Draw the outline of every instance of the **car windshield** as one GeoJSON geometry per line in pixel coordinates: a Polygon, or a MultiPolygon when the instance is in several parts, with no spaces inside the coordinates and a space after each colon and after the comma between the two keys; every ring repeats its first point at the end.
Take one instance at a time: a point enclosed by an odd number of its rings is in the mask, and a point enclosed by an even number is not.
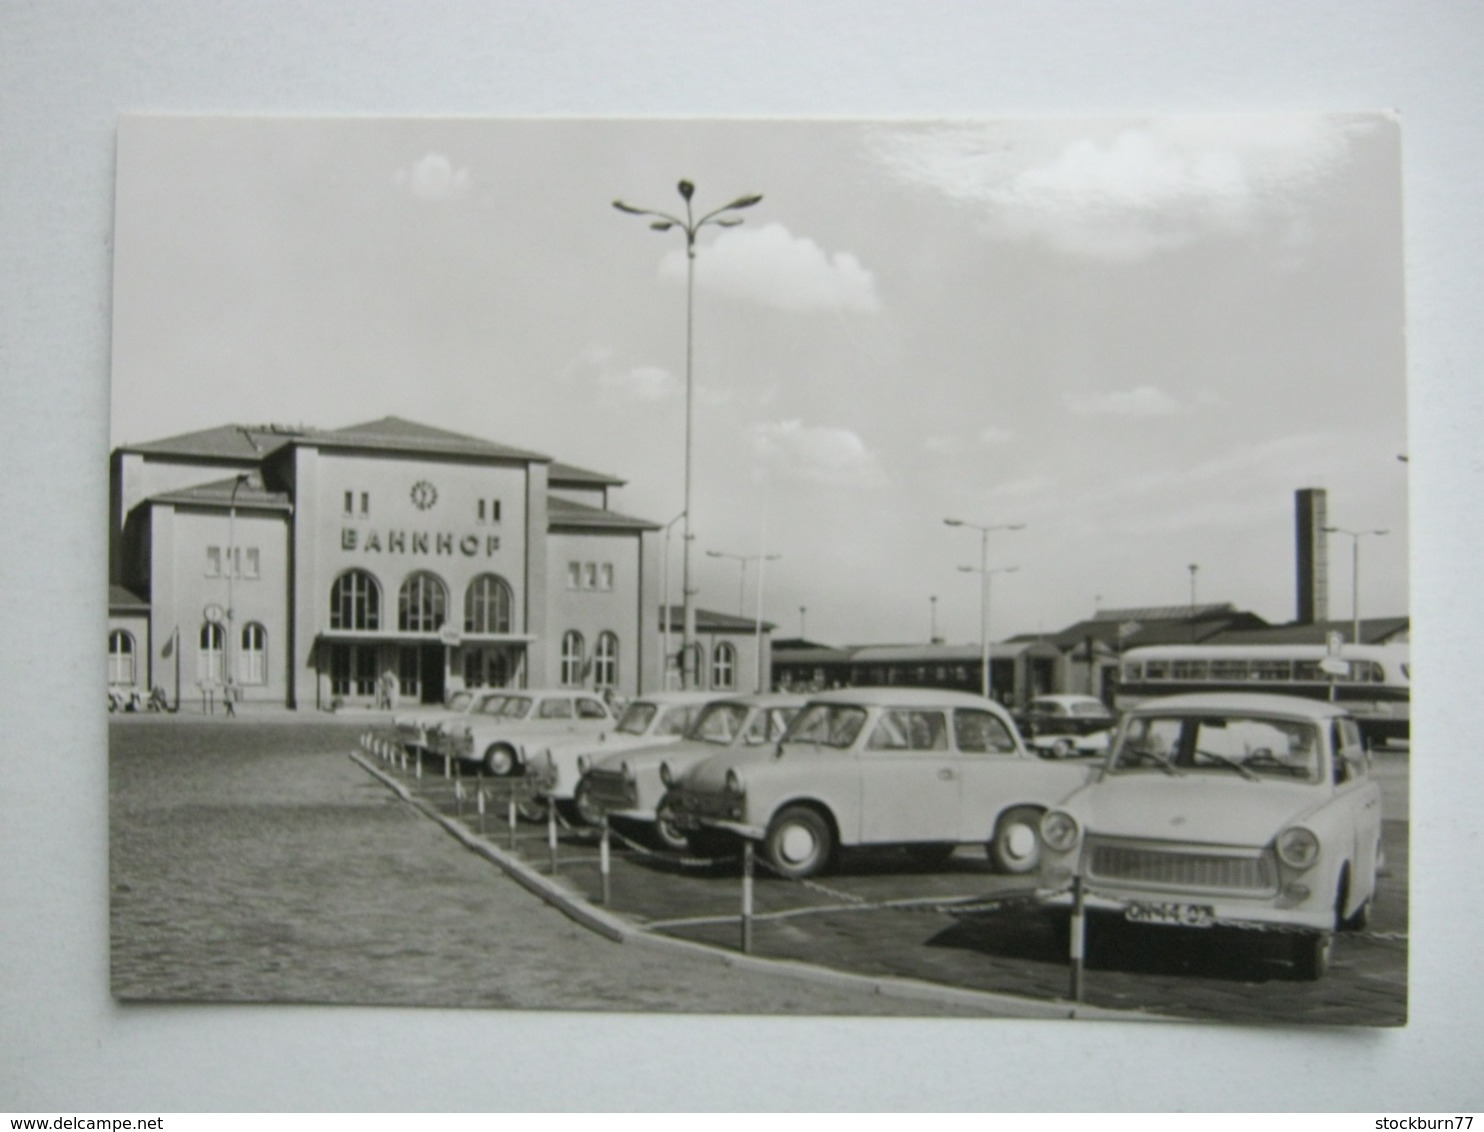
{"type": "Polygon", "coordinates": [[[446,702],[446,707],[452,711],[462,712],[468,709],[472,701],[472,694],[467,691],[459,691],[452,694],[446,702]]]}
{"type": "Polygon", "coordinates": [[[1072,705],[1072,714],[1079,716],[1096,717],[1104,717],[1109,714],[1105,706],[1099,703],[1079,703],[1072,705]]]}
{"type": "Polygon", "coordinates": [[[850,747],[864,726],[868,714],[864,708],[855,705],[809,704],[793,722],[781,741],[786,744],[800,743],[820,747],[843,749],[850,747]]]}
{"type": "Polygon", "coordinates": [[[1130,720],[1109,758],[1108,769],[1113,772],[1154,770],[1168,774],[1202,773],[1258,782],[1268,777],[1318,781],[1321,755],[1320,732],[1313,723],[1248,715],[1173,715],[1138,715],[1130,720]]]}
{"type": "Polygon", "coordinates": [[[755,712],[743,735],[743,742],[748,746],[758,746],[779,739],[785,732],[789,723],[799,711],[796,707],[783,709],[759,710],[755,712]]]}
{"type": "Polygon", "coordinates": [[[641,735],[645,733],[658,710],[656,705],[642,701],[636,701],[627,708],[615,729],[622,734],[641,735]]]}
{"type": "Polygon", "coordinates": [[[721,745],[731,745],[737,737],[747,718],[748,708],[743,704],[719,703],[708,706],[698,719],[690,734],[690,739],[721,745]]]}
{"type": "Polygon", "coordinates": [[[505,700],[498,713],[501,718],[512,719],[523,719],[530,713],[533,701],[530,697],[522,696],[512,696],[505,700]]]}
{"type": "Polygon", "coordinates": [[[502,693],[495,695],[485,695],[478,698],[477,705],[473,710],[488,714],[498,714],[508,697],[502,693]]]}

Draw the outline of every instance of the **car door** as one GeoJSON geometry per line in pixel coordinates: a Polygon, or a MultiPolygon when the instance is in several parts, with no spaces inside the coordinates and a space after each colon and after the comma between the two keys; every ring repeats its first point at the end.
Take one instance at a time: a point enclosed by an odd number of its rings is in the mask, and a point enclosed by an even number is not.
{"type": "Polygon", "coordinates": [[[1335,786],[1335,804],[1344,808],[1354,833],[1355,883],[1361,886],[1358,893],[1368,893],[1378,863],[1377,854],[1381,833],[1381,797],[1379,785],[1371,778],[1358,726],[1351,719],[1334,719],[1331,730],[1332,748],[1332,775],[1335,786]]]}
{"type": "Polygon", "coordinates": [[[961,784],[960,813],[957,840],[965,842],[984,842],[993,833],[997,817],[1007,805],[1026,804],[1049,809],[1085,782],[1094,766],[1089,759],[1047,760],[1027,755],[1000,717],[984,709],[961,708],[954,710],[954,738],[958,751],[961,784]]]}
{"type": "Polygon", "coordinates": [[[946,714],[942,709],[889,708],[881,712],[859,752],[862,787],[861,842],[957,841],[960,789],[958,759],[949,741],[946,714]]]}

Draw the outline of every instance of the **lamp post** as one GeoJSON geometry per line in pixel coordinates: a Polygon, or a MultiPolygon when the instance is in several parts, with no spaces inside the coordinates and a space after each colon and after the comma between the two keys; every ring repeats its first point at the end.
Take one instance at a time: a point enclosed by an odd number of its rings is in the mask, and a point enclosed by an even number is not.
{"type": "Polygon", "coordinates": [[[670,628],[672,614],[670,602],[669,579],[670,541],[672,527],[684,517],[684,512],[680,512],[664,526],[664,554],[662,560],[662,613],[660,629],[661,683],[662,690],[669,691],[669,650],[670,628]]]}
{"type": "Polygon", "coordinates": [[[765,564],[769,561],[775,561],[781,558],[780,554],[741,555],[711,550],[706,550],[707,557],[731,559],[740,563],[739,586],[739,617],[744,615],[746,570],[748,562],[755,561],[759,563],[759,576],[756,599],[755,634],[755,642],[757,653],[757,664],[756,691],[761,692],[763,680],[762,631],[762,611],[765,571],[765,564]]]}
{"type": "Polygon", "coordinates": [[[988,699],[991,690],[989,633],[990,577],[993,572],[1013,572],[1017,566],[990,572],[987,563],[988,538],[991,532],[1000,530],[1011,531],[1024,529],[1024,523],[992,525],[983,525],[952,518],[944,518],[943,523],[951,527],[967,527],[981,532],[981,553],[980,566],[976,569],[972,567],[960,567],[961,571],[982,574],[981,603],[981,634],[982,694],[988,699]]]}
{"type": "Polygon", "coordinates": [[[237,570],[235,539],[235,516],[237,492],[250,481],[247,473],[239,473],[235,478],[229,501],[228,541],[226,558],[227,584],[227,606],[225,614],[226,624],[223,658],[224,682],[234,682],[232,640],[235,629],[234,592],[234,581],[237,570]]]}
{"type": "Polygon", "coordinates": [[[757,194],[740,197],[695,219],[692,212],[693,182],[680,180],[677,189],[685,204],[685,218],[659,211],[639,208],[618,200],[612,202],[614,208],[628,214],[653,218],[650,228],[663,232],[677,227],[685,233],[687,262],[686,339],[686,399],[682,587],[683,613],[681,667],[682,689],[694,683],[692,648],[695,634],[694,593],[690,576],[693,406],[693,346],[694,268],[697,232],[704,226],[732,227],[742,223],[742,219],[722,214],[752,207],[763,199],[757,194]]]}
{"type": "Polygon", "coordinates": [[[1361,644],[1358,593],[1359,551],[1360,538],[1367,536],[1384,536],[1390,532],[1385,529],[1377,529],[1356,531],[1334,526],[1326,526],[1321,529],[1327,533],[1343,534],[1352,538],[1352,643],[1361,644]]]}

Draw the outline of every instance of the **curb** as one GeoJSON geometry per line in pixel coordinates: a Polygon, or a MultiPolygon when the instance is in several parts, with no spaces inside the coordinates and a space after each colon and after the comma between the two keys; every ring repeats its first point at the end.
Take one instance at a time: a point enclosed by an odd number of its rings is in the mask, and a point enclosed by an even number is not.
{"type": "Polygon", "coordinates": [[[654,934],[595,906],[521,860],[480,837],[419,798],[356,751],[348,756],[405,802],[436,823],[471,850],[493,862],[518,883],[579,924],[614,942],[688,954],[735,968],[848,989],[863,990],[885,997],[983,1009],[994,1016],[1030,1019],[1093,1019],[1131,1021],[1180,1021],[1142,1011],[1107,1008],[943,986],[902,977],[857,975],[791,960],[771,959],[720,950],[709,945],[654,934]]]}

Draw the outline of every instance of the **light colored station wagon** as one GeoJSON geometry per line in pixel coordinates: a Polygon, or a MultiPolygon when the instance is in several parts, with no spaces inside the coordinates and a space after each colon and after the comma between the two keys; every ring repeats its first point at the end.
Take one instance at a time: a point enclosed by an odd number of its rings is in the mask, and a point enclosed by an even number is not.
{"type": "Polygon", "coordinates": [[[529,761],[535,744],[548,745],[555,736],[593,736],[617,723],[605,703],[593,693],[573,690],[505,690],[503,700],[439,725],[434,749],[463,761],[480,764],[489,775],[516,776],[529,761]]]}
{"type": "Polygon", "coordinates": [[[665,796],[665,812],[683,830],[714,829],[760,842],[766,863],[779,875],[804,878],[826,869],[840,846],[900,844],[924,864],[941,863],[961,844],[985,844],[992,863],[1006,873],[1034,871],[1041,857],[1038,830],[1041,814],[1085,782],[1090,768],[1085,760],[1040,760],[1025,748],[1009,714],[999,705],[978,695],[934,689],[888,687],[844,690],[812,696],[779,742],[771,747],[722,755],[698,764],[665,796]]]}
{"type": "Polygon", "coordinates": [[[1067,904],[1070,880],[1080,875],[1088,912],[1115,914],[1141,924],[1204,928],[1226,926],[1283,932],[1298,978],[1318,979],[1328,966],[1336,930],[1362,928],[1367,921],[1381,859],[1381,797],[1357,723],[1343,707],[1291,696],[1210,692],[1147,701],[1128,711],[1101,774],[1043,818],[1043,890],[1049,902],[1067,904]]]}
{"type": "Polygon", "coordinates": [[[393,714],[392,725],[396,741],[404,747],[409,755],[421,755],[431,752],[433,738],[440,725],[453,721],[472,712],[497,712],[501,701],[510,693],[502,688],[459,690],[451,694],[444,704],[401,711],[393,714]]]}
{"type": "Polygon", "coordinates": [[[762,693],[718,700],[707,705],[682,741],[669,746],[647,746],[631,751],[607,755],[586,773],[578,787],[578,809],[592,820],[600,810],[622,821],[640,824],[664,848],[679,850],[689,847],[687,835],[657,813],[667,788],[694,765],[727,751],[769,747],[781,739],[793,717],[805,705],[806,696],[786,693],[762,693]]]}

